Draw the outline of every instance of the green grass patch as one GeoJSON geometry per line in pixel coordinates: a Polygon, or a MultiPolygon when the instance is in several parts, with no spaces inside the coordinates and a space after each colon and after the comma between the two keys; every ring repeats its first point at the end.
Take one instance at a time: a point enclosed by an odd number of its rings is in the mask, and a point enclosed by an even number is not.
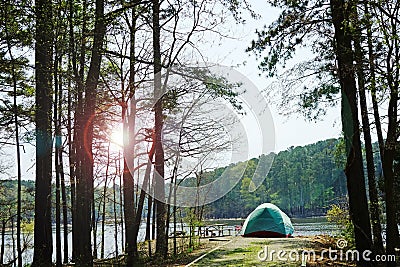
{"type": "Polygon", "coordinates": [[[250,246],[243,248],[240,247],[231,249],[222,248],[212,252],[195,264],[195,266],[242,266],[246,267],[255,266],[277,266],[298,267],[300,263],[296,262],[288,262],[284,261],[280,262],[276,262],[260,261],[258,258],[258,252],[262,249],[264,245],[267,245],[271,242],[251,242],[252,246],[250,246]]]}

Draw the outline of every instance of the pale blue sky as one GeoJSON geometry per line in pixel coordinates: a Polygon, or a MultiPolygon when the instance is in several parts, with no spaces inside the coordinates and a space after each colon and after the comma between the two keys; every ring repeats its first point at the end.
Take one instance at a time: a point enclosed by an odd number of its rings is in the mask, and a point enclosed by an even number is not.
{"type": "MultiPolygon", "coordinates": [[[[266,75],[259,75],[258,64],[256,57],[252,54],[246,53],[245,50],[250,44],[251,40],[256,37],[255,30],[269,24],[275,20],[279,14],[279,10],[268,6],[265,1],[255,0],[249,0],[253,8],[262,18],[256,20],[252,19],[248,16],[246,25],[238,25],[230,22],[229,27],[225,27],[229,35],[236,37],[233,39],[225,39],[221,41],[217,41],[211,40],[204,45],[203,51],[210,61],[227,66],[238,66],[235,68],[252,81],[260,91],[271,85],[272,79],[266,78],[266,75]],[[241,64],[246,61],[245,65],[241,64]]],[[[300,115],[285,116],[279,115],[276,107],[269,105],[274,120],[275,130],[276,151],[280,151],[292,146],[296,146],[314,143],[320,140],[339,137],[341,132],[340,111],[340,107],[328,109],[326,114],[320,121],[314,122],[308,121],[300,115]]],[[[310,52],[303,48],[287,66],[289,68],[294,64],[303,60],[310,56],[310,52]]]]}
{"type": "MultiPolygon", "coordinates": [[[[202,50],[205,56],[213,60],[209,62],[222,64],[228,66],[239,66],[235,68],[253,82],[259,90],[265,89],[273,80],[267,79],[265,75],[259,76],[260,72],[257,68],[258,64],[255,56],[245,52],[251,41],[256,37],[255,30],[271,23],[279,15],[278,10],[268,7],[264,1],[256,0],[249,0],[253,7],[261,17],[258,21],[248,17],[246,25],[239,25],[232,22],[224,26],[230,36],[236,36],[232,39],[215,40],[206,40],[203,44],[202,50]],[[245,65],[241,64],[246,61],[245,65]]],[[[291,146],[305,145],[329,138],[335,138],[339,136],[341,131],[340,116],[340,111],[339,107],[334,108],[327,110],[327,114],[321,121],[315,122],[306,121],[303,117],[294,115],[292,116],[283,116],[279,115],[276,107],[269,105],[271,111],[275,127],[275,151],[277,152],[286,149],[291,146]]],[[[26,153],[23,153],[23,179],[32,179],[34,172],[34,149],[31,147],[26,147],[26,153]]],[[[254,122],[249,119],[247,123],[246,129],[251,137],[249,142],[250,152],[250,157],[256,156],[260,153],[256,140],[261,136],[254,129],[254,122]]],[[[307,55],[307,51],[302,51],[292,62],[293,63],[303,60],[307,55]]],[[[10,157],[4,159],[12,164],[14,155],[14,147],[10,150],[10,157]]],[[[13,170],[9,170],[11,175],[15,175],[13,170]]]]}

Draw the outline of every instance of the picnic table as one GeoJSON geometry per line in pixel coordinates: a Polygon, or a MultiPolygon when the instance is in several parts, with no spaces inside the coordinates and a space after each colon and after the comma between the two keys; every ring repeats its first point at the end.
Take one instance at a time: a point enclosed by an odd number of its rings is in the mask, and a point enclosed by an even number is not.
{"type": "MultiPolygon", "coordinates": [[[[200,231],[200,234],[205,237],[208,236],[224,236],[224,230],[227,228],[224,228],[228,225],[224,224],[214,224],[212,225],[204,226],[204,230],[200,231]]],[[[230,228],[229,228],[228,227],[229,235],[231,230],[230,228]]]]}
{"type": "Polygon", "coordinates": [[[183,237],[187,234],[186,233],[185,231],[177,231],[170,233],[169,236],[172,237],[183,237]]]}

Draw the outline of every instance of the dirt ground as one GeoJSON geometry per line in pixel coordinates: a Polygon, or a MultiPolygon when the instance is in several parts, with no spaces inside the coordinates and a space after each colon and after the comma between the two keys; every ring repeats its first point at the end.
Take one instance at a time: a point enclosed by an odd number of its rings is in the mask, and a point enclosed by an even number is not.
{"type": "Polygon", "coordinates": [[[351,263],[339,262],[334,262],[321,259],[318,253],[321,251],[323,243],[329,242],[323,238],[310,238],[306,237],[286,238],[246,238],[239,236],[234,237],[216,238],[202,241],[208,243],[207,247],[214,247],[198,257],[193,261],[186,265],[179,266],[272,266],[297,266],[355,266],[351,263]],[[302,260],[303,251],[312,251],[316,251],[316,262],[312,256],[306,261],[302,260]]]}

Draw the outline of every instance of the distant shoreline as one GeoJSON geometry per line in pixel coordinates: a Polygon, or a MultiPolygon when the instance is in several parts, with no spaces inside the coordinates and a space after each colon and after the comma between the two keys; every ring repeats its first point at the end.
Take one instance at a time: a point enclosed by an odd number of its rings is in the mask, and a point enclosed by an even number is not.
{"type": "MultiPolygon", "coordinates": [[[[316,216],[298,217],[290,217],[291,220],[326,220],[326,216],[324,215],[319,215],[321,216],[316,216]]],[[[234,221],[244,220],[247,218],[213,218],[209,219],[207,218],[203,220],[206,221],[234,221]]]]}

